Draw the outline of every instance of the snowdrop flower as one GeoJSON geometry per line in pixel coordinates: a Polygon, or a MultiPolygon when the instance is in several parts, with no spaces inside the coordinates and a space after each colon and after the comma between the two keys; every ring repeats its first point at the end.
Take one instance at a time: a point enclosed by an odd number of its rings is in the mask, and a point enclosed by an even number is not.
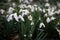
{"type": "Polygon", "coordinates": [[[48,15],[49,14],[45,13],[44,16],[47,17],[48,15]]]}
{"type": "Polygon", "coordinates": [[[27,0],[23,0],[25,1],[23,2],[28,4],[30,2],[27,0]]]}
{"type": "Polygon", "coordinates": [[[37,5],[35,4],[32,6],[37,7],[37,5]]]}
{"type": "Polygon", "coordinates": [[[57,2],[57,6],[60,7],[60,2],[57,2]]]}
{"type": "Polygon", "coordinates": [[[30,34],[30,37],[32,37],[32,34],[30,34]]]}
{"type": "Polygon", "coordinates": [[[59,14],[60,14],[60,8],[59,10],[54,12],[54,13],[59,14]]]}
{"type": "Polygon", "coordinates": [[[56,8],[57,7],[52,7],[51,10],[53,13],[54,11],[56,8]]]}
{"type": "Polygon", "coordinates": [[[30,8],[33,6],[29,5],[26,7],[30,8]]]}
{"type": "Polygon", "coordinates": [[[55,14],[54,11],[54,9],[48,8],[47,11],[48,11],[48,15],[51,16],[55,14]]]}
{"type": "Polygon", "coordinates": [[[59,14],[59,12],[57,11],[53,12],[56,14],[59,14]]]}
{"type": "Polygon", "coordinates": [[[22,13],[22,16],[27,15],[30,13],[27,9],[23,10],[24,9],[20,9],[19,12],[20,13],[22,13]]]}
{"type": "Polygon", "coordinates": [[[56,26],[56,28],[59,33],[60,36],[60,31],[56,26]]]}
{"type": "Polygon", "coordinates": [[[8,2],[11,2],[11,0],[8,0],[8,2]]]}
{"type": "Polygon", "coordinates": [[[35,8],[36,12],[38,9],[36,6],[35,8]]]}
{"type": "Polygon", "coordinates": [[[39,19],[40,20],[41,20],[40,16],[39,19]]]}
{"type": "Polygon", "coordinates": [[[52,20],[56,19],[56,18],[52,16],[51,19],[52,20]]]}
{"type": "Polygon", "coordinates": [[[13,19],[12,16],[14,17],[17,22],[19,21],[18,18],[17,13],[13,13],[15,14],[10,14],[9,17],[7,16],[8,17],[7,20],[8,22],[13,19]]]}
{"type": "Polygon", "coordinates": [[[48,17],[47,19],[46,19],[47,24],[48,23],[52,20],[48,17]]]}
{"type": "Polygon", "coordinates": [[[38,9],[39,11],[43,11],[42,10],[39,6],[38,9]]]}
{"type": "Polygon", "coordinates": [[[22,9],[20,9],[19,12],[20,13],[24,10],[22,9]]]}
{"type": "Polygon", "coordinates": [[[46,3],[45,6],[48,7],[51,5],[48,3],[46,3]]]}
{"type": "Polygon", "coordinates": [[[49,17],[50,16],[54,15],[54,12],[48,12],[49,17]]]}
{"type": "Polygon", "coordinates": [[[34,6],[31,7],[31,12],[34,12],[34,6]]]}
{"type": "Polygon", "coordinates": [[[25,0],[19,0],[20,3],[25,0]]]}
{"type": "Polygon", "coordinates": [[[6,11],[2,9],[0,10],[1,14],[2,14],[6,11]]]}
{"type": "Polygon", "coordinates": [[[45,9],[41,10],[45,13],[46,12],[45,9]]]}
{"type": "Polygon", "coordinates": [[[43,27],[41,26],[45,27],[44,23],[40,23],[39,28],[43,27]]]}
{"type": "Polygon", "coordinates": [[[28,35],[24,34],[24,38],[25,37],[28,35]]]}
{"type": "Polygon", "coordinates": [[[34,0],[29,0],[31,2],[34,0]]]}
{"type": "Polygon", "coordinates": [[[13,7],[9,7],[7,14],[8,12],[9,14],[13,13],[13,12],[15,9],[13,7]]]}
{"type": "Polygon", "coordinates": [[[34,25],[34,24],[33,20],[30,25],[34,25]]]}
{"type": "Polygon", "coordinates": [[[32,20],[32,16],[30,15],[29,14],[28,18],[31,22],[32,20]]]}
{"type": "Polygon", "coordinates": [[[26,4],[21,4],[17,7],[22,8],[27,8],[26,4]]]}
{"type": "Polygon", "coordinates": [[[16,6],[17,5],[13,2],[12,4],[14,8],[16,6]]]}
{"type": "Polygon", "coordinates": [[[18,19],[22,19],[20,20],[24,21],[24,18],[20,15],[19,14],[18,19]]]}
{"type": "Polygon", "coordinates": [[[17,22],[19,21],[18,18],[17,13],[14,13],[14,17],[17,22]]]}
{"type": "Polygon", "coordinates": [[[9,15],[9,17],[7,19],[8,23],[9,22],[14,18],[11,17],[15,14],[13,14],[9,15]]]}
{"type": "Polygon", "coordinates": [[[27,9],[23,10],[22,11],[22,16],[27,15],[30,13],[27,9]]]}
{"type": "Polygon", "coordinates": [[[60,8],[58,11],[58,14],[60,14],[60,8]]]}

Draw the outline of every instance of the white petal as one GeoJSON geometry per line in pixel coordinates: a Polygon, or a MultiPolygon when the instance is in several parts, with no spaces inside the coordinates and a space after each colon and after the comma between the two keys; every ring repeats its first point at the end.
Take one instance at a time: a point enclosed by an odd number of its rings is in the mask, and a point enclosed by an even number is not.
{"type": "Polygon", "coordinates": [[[39,28],[43,27],[41,26],[45,27],[44,23],[40,23],[39,28]]]}
{"type": "Polygon", "coordinates": [[[29,8],[31,8],[31,5],[26,6],[29,8]]]}
{"type": "Polygon", "coordinates": [[[52,20],[56,19],[56,18],[52,16],[51,19],[52,20]]]}
{"type": "Polygon", "coordinates": [[[11,14],[11,12],[12,14],[15,9],[11,7],[10,6],[7,13],[11,14]]]}
{"type": "Polygon", "coordinates": [[[29,2],[30,1],[26,0],[23,2],[28,4],[29,2]]]}
{"type": "Polygon", "coordinates": [[[41,10],[45,13],[46,12],[45,9],[41,10]]]}
{"type": "Polygon", "coordinates": [[[43,16],[47,17],[48,16],[47,13],[43,16]]]}
{"type": "Polygon", "coordinates": [[[14,18],[12,18],[13,14],[12,14],[10,15],[9,16],[7,19],[8,22],[14,18]]]}
{"type": "Polygon", "coordinates": [[[31,22],[32,20],[32,16],[30,15],[29,14],[28,18],[31,22]]]}
{"type": "Polygon", "coordinates": [[[31,10],[31,12],[34,12],[34,7],[32,5],[31,10]]]}
{"type": "Polygon", "coordinates": [[[24,38],[25,37],[28,35],[24,34],[24,38]]]}
{"type": "Polygon", "coordinates": [[[34,21],[33,23],[32,21],[30,25],[34,25],[34,21]]]}
{"type": "Polygon", "coordinates": [[[20,18],[23,22],[24,20],[24,19],[20,14],[19,17],[17,18],[20,18]]]}
{"type": "Polygon", "coordinates": [[[6,11],[2,9],[0,10],[1,14],[2,14],[6,11]]]}
{"type": "Polygon", "coordinates": [[[48,3],[46,3],[45,6],[48,7],[51,5],[48,3]]]}
{"type": "Polygon", "coordinates": [[[16,21],[20,21],[18,19],[17,13],[14,13],[14,17],[16,21]]]}
{"type": "Polygon", "coordinates": [[[47,19],[46,19],[47,24],[48,23],[52,20],[48,17],[47,19]]]}
{"type": "Polygon", "coordinates": [[[38,9],[39,11],[43,11],[42,10],[39,6],[38,9]]]}

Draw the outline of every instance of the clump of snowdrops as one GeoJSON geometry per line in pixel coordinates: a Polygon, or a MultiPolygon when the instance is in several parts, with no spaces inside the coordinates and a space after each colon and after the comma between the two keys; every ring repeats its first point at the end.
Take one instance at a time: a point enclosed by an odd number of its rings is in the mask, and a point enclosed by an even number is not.
{"type": "Polygon", "coordinates": [[[5,29],[3,30],[4,32],[3,33],[5,33],[9,37],[11,34],[18,33],[19,37],[20,40],[45,40],[47,36],[50,32],[53,32],[53,30],[55,30],[56,29],[56,26],[59,23],[60,16],[59,16],[60,15],[60,9],[57,8],[57,6],[51,6],[51,4],[49,4],[48,2],[43,5],[40,4],[41,6],[37,5],[37,4],[29,4],[32,3],[33,0],[28,1],[28,0],[25,0],[25,1],[21,0],[19,2],[20,2],[20,4],[16,4],[15,2],[13,2],[10,4],[11,6],[7,10],[4,10],[4,9],[0,9],[0,11],[1,13],[0,14],[3,15],[0,17],[3,18],[3,21],[2,22],[3,22],[3,25],[5,29]],[[5,31],[4,31],[5,30],[5,31]],[[14,32],[13,32],[14,31],[14,32]]]}

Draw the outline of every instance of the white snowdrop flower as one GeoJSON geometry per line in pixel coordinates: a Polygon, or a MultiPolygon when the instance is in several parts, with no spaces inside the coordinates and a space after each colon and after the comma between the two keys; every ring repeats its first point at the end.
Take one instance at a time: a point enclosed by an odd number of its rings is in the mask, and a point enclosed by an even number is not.
{"type": "Polygon", "coordinates": [[[25,37],[28,35],[24,34],[24,38],[25,37]]]}
{"type": "Polygon", "coordinates": [[[9,22],[14,18],[11,17],[15,14],[13,14],[9,15],[9,17],[7,19],[8,23],[9,22]]]}
{"type": "Polygon", "coordinates": [[[59,12],[57,11],[53,12],[56,14],[56,13],[59,14],[59,12]]]}
{"type": "Polygon", "coordinates": [[[60,2],[57,2],[57,6],[60,7],[60,2]]]}
{"type": "Polygon", "coordinates": [[[47,19],[46,19],[47,24],[48,23],[52,20],[48,17],[47,19]]]}
{"type": "Polygon", "coordinates": [[[54,13],[59,14],[60,14],[60,8],[59,10],[54,12],[54,13]]]}
{"type": "Polygon", "coordinates": [[[46,11],[50,12],[51,10],[50,6],[47,10],[46,8],[46,11]]]}
{"type": "Polygon", "coordinates": [[[22,16],[27,15],[30,13],[27,9],[23,10],[22,11],[22,16]]]}
{"type": "Polygon", "coordinates": [[[32,37],[32,34],[30,34],[30,37],[32,37]]]}
{"type": "Polygon", "coordinates": [[[37,5],[35,4],[32,6],[37,7],[37,5]]]}
{"type": "Polygon", "coordinates": [[[31,2],[34,0],[29,0],[31,2]]]}
{"type": "Polygon", "coordinates": [[[44,16],[47,17],[48,15],[49,14],[45,13],[44,16]]]}
{"type": "Polygon", "coordinates": [[[24,18],[20,15],[19,14],[18,19],[22,19],[20,20],[24,21],[24,18]]]}
{"type": "Polygon", "coordinates": [[[25,1],[23,2],[28,4],[30,2],[27,0],[23,0],[25,1]]]}
{"type": "Polygon", "coordinates": [[[20,3],[25,0],[19,0],[20,3]]]}
{"type": "Polygon", "coordinates": [[[43,27],[41,26],[45,27],[44,23],[40,23],[39,28],[43,27]]]}
{"type": "Polygon", "coordinates": [[[9,7],[7,14],[8,12],[9,14],[13,13],[13,12],[15,9],[13,7],[9,7]]]}
{"type": "Polygon", "coordinates": [[[51,8],[48,8],[47,11],[48,11],[48,15],[51,16],[55,14],[51,8]]]}
{"type": "Polygon", "coordinates": [[[2,9],[0,10],[1,14],[2,14],[6,11],[2,9]]]}
{"type": "Polygon", "coordinates": [[[41,10],[45,13],[46,12],[45,9],[41,10]]]}
{"type": "Polygon", "coordinates": [[[43,11],[42,10],[39,6],[38,9],[39,11],[43,11]]]}
{"type": "Polygon", "coordinates": [[[16,6],[17,5],[13,2],[12,4],[14,8],[16,6]]]}
{"type": "Polygon", "coordinates": [[[29,14],[28,18],[31,22],[32,20],[32,16],[30,15],[29,14]]]}
{"type": "Polygon", "coordinates": [[[20,13],[24,10],[22,9],[20,9],[19,12],[20,13]]]}
{"type": "Polygon", "coordinates": [[[40,16],[39,19],[40,20],[41,20],[40,16]]]}
{"type": "Polygon", "coordinates": [[[19,12],[20,13],[21,11],[22,15],[22,16],[27,15],[30,13],[29,10],[25,9],[26,10],[20,9],[19,12]]]}
{"type": "Polygon", "coordinates": [[[8,2],[11,2],[11,0],[8,0],[8,2]]]}
{"type": "Polygon", "coordinates": [[[14,13],[14,17],[17,22],[19,21],[18,18],[17,13],[14,13]]]}
{"type": "Polygon", "coordinates": [[[34,24],[33,20],[30,25],[34,25],[34,24]]]}
{"type": "Polygon", "coordinates": [[[38,8],[37,7],[34,8],[37,12],[38,8]]]}
{"type": "Polygon", "coordinates": [[[51,19],[52,20],[56,19],[56,18],[52,16],[51,19]]]}
{"type": "Polygon", "coordinates": [[[52,12],[48,12],[49,17],[50,16],[52,16],[56,13],[52,12]]]}
{"type": "Polygon", "coordinates": [[[59,33],[60,36],[60,31],[56,26],[56,28],[59,33]]]}
{"type": "Polygon", "coordinates": [[[51,5],[48,3],[46,3],[45,6],[48,7],[51,5]]]}
{"type": "Polygon", "coordinates": [[[26,4],[21,4],[17,7],[22,8],[27,8],[26,4]]]}
{"type": "Polygon", "coordinates": [[[31,12],[34,12],[34,6],[31,7],[31,12]]]}
{"type": "Polygon", "coordinates": [[[53,7],[52,6],[51,11],[54,12],[55,8],[53,7]]]}
{"type": "Polygon", "coordinates": [[[59,15],[60,13],[60,8],[58,11],[59,15]]]}
{"type": "Polygon", "coordinates": [[[26,6],[29,8],[31,8],[31,5],[26,6]]]}

